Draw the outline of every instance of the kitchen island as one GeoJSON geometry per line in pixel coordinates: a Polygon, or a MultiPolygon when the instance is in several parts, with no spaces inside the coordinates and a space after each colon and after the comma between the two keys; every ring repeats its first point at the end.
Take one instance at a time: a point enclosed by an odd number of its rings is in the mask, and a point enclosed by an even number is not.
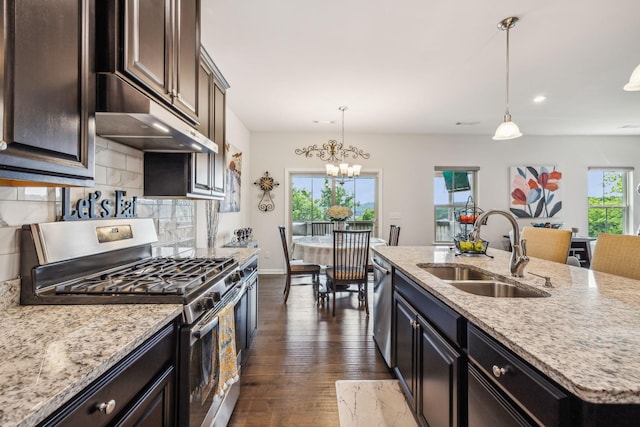
{"type": "MultiPolygon", "coordinates": [[[[0,321],[3,326],[0,335],[0,426],[33,426],[38,424],[127,356],[156,333],[164,329],[182,315],[183,308],[182,304],[136,304],[28,306],[18,306],[20,284],[18,280],[0,285],[0,321]]],[[[258,251],[254,248],[178,250],[174,248],[156,248],[164,256],[233,256],[241,265],[258,251]]]]}
{"type": "MultiPolygon", "coordinates": [[[[521,284],[547,294],[547,297],[529,298],[498,298],[474,295],[458,289],[426,271],[423,266],[469,266],[475,270],[509,278],[509,252],[489,249],[489,254],[495,258],[484,256],[456,256],[455,251],[445,247],[401,247],[377,247],[374,251],[422,289],[466,320],[472,332],[473,325],[572,395],[589,404],[617,407],[637,413],[640,406],[640,359],[637,354],[640,347],[640,282],[582,268],[531,258],[523,278],[512,278],[521,284]],[[543,287],[545,280],[530,273],[550,277],[553,287],[543,287]]],[[[462,348],[466,346],[466,336],[462,348]]]]}

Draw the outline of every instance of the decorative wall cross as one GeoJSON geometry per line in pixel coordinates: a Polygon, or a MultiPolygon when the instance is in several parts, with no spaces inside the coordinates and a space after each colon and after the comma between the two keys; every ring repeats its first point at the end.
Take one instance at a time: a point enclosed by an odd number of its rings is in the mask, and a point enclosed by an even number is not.
{"type": "Polygon", "coordinates": [[[274,203],[270,194],[270,193],[275,187],[279,186],[279,183],[274,181],[273,177],[270,176],[268,171],[260,178],[254,182],[263,192],[262,196],[258,205],[258,210],[265,212],[272,211],[275,207],[274,203]]]}

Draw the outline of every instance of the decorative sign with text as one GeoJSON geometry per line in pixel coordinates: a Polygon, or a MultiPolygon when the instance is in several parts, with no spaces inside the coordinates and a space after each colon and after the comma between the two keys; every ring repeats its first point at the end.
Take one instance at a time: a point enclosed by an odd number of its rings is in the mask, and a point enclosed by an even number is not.
{"type": "Polygon", "coordinates": [[[70,192],[70,188],[62,188],[62,221],[88,220],[114,218],[133,218],[137,217],[137,197],[132,197],[130,201],[125,199],[126,191],[120,190],[115,190],[115,200],[106,198],[101,200],[102,195],[102,191],[96,191],[89,194],[88,197],[79,199],[75,204],[74,208],[71,207],[70,192]]]}

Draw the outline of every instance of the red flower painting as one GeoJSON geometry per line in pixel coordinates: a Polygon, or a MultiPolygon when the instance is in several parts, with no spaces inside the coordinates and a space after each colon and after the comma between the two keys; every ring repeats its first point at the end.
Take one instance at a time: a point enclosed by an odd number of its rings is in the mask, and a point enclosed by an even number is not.
{"type": "Polygon", "coordinates": [[[525,167],[512,167],[511,197],[511,212],[519,218],[553,217],[559,213],[562,207],[562,202],[559,195],[560,183],[563,174],[554,167],[537,167],[527,166],[525,167]]]}

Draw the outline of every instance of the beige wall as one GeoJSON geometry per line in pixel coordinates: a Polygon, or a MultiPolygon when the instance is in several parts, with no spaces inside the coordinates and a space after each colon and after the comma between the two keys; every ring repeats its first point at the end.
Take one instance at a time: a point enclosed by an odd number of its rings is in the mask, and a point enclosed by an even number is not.
{"type": "MultiPolygon", "coordinates": [[[[520,165],[554,165],[563,172],[562,191],[563,208],[557,220],[563,222],[565,228],[579,227],[582,232],[587,231],[587,167],[592,166],[623,166],[636,168],[636,184],[640,167],[640,137],[540,137],[528,136],[508,142],[494,142],[489,136],[419,135],[345,135],[346,145],[354,145],[370,153],[372,158],[361,162],[364,170],[381,170],[383,174],[381,207],[382,211],[381,237],[387,238],[389,225],[395,223],[401,225],[400,245],[430,245],[434,240],[433,181],[434,166],[480,166],[478,206],[485,209],[509,209],[510,167],[520,165]]],[[[251,222],[255,233],[261,244],[261,272],[281,272],[285,266],[276,226],[285,222],[287,207],[285,203],[285,169],[307,169],[324,170],[323,162],[316,158],[307,158],[295,154],[293,150],[312,144],[320,144],[336,138],[336,134],[295,134],[253,133],[251,137],[252,168],[251,175],[252,180],[268,170],[281,185],[272,192],[276,206],[274,212],[260,213],[255,207],[259,194],[256,188],[251,188],[251,222]]],[[[481,233],[495,247],[503,247],[502,235],[507,234],[510,225],[504,218],[494,217],[481,233]]],[[[634,230],[640,223],[640,209],[635,209],[634,230]]],[[[521,225],[528,225],[531,220],[520,220],[521,225]]],[[[639,200],[635,192],[633,200],[637,206],[639,200]]]]}

